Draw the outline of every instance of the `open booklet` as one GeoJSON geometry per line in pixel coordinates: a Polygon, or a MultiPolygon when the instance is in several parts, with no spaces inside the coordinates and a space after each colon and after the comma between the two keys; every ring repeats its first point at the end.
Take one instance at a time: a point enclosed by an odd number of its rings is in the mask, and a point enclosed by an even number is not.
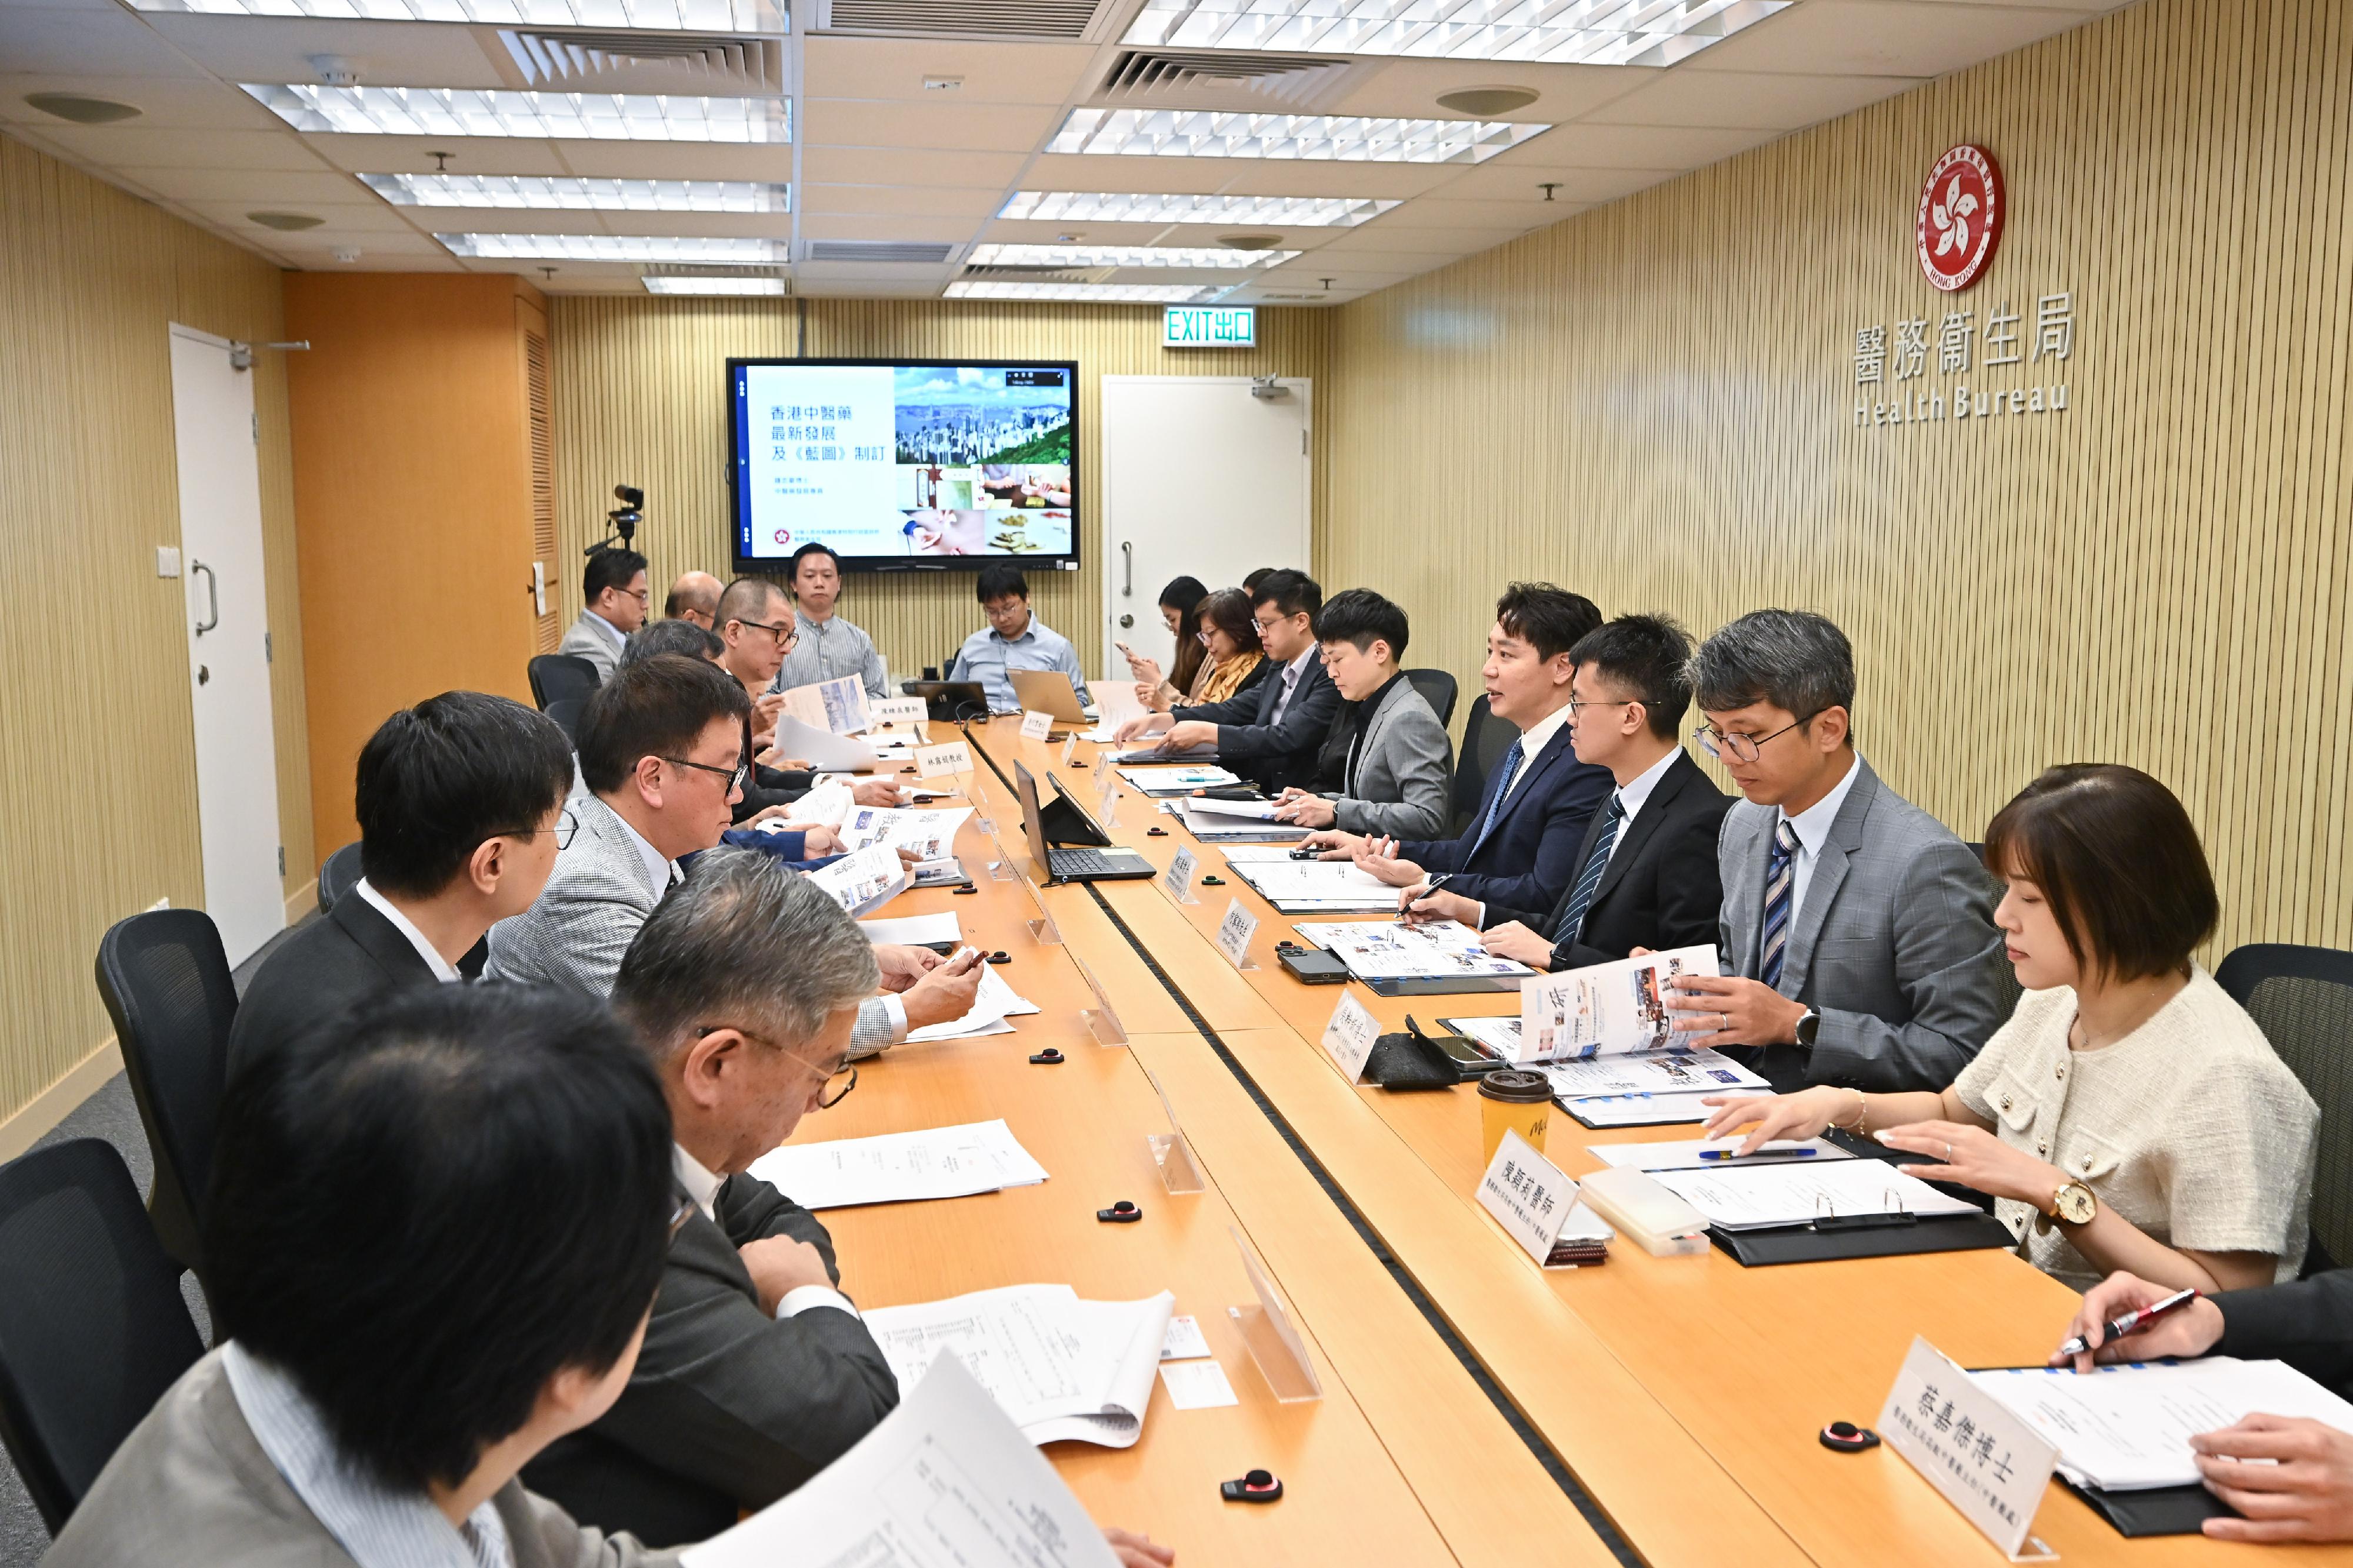
{"type": "Polygon", "coordinates": [[[1364,980],[1399,980],[1436,977],[1488,977],[1503,979],[1534,975],[1535,972],[1514,960],[1491,954],[1481,945],[1477,931],[1451,920],[1408,927],[1390,921],[1303,923],[1293,926],[1303,940],[1344,960],[1353,976],[1364,980]]]}
{"type": "Polygon", "coordinates": [[[879,844],[854,851],[808,874],[810,879],[852,916],[866,916],[907,889],[911,875],[894,848],[879,844]]]}
{"type": "Polygon", "coordinates": [[[916,1201],[972,1195],[1045,1182],[1049,1174],[999,1120],[840,1140],[786,1144],[754,1161],[749,1173],[811,1210],[881,1203],[916,1201]]]}
{"type": "Polygon", "coordinates": [[[860,677],[848,676],[786,689],[783,712],[816,729],[842,736],[866,730],[871,722],[866,695],[860,677]]]}
{"type": "Polygon", "coordinates": [[[1116,1568],[1113,1553],[1076,1498],[1035,1447],[1018,1439],[1017,1430],[989,1393],[953,1354],[944,1354],[930,1363],[918,1382],[902,1375],[904,1396],[896,1409],[847,1453],[782,1500],[683,1554],[683,1568],[1116,1568]]]}
{"type": "Polygon", "coordinates": [[[1615,1056],[1667,1049],[1674,1044],[1673,1016],[1666,1005],[1674,978],[1683,974],[1715,975],[1721,972],[1714,944],[1703,944],[1535,976],[1522,984],[1521,1061],[1535,1062],[1615,1056]]]}
{"type": "MultiPolygon", "coordinates": [[[[1556,1098],[1564,1101],[1591,1097],[1716,1093],[1770,1089],[1767,1079],[1712,1048],[1704,1047],[1548,1062],[1542,1065],[1556,1098]]],[[[1441,1018],[1438,1021],[1455,1034],[1472,1040],[1485,1055],[1504,1062],[1521,1062],[1522,1017],[1514,1016],[1441,1018]]]]}
{"type": "Polygon", "coordinates": [[[934,1302],[864,1310],[863,1321],[903,1387],[920,1378],[943,1354],[954,1354],[1034,1445],[1070,1439],[1115,1447],[1133,1447],[1140,1435],[1175,1302],[1167,1291],[1138,1302],[1084,1301],[1067,1285],[1031,1284],[994,1289],[934,1302]]]}
{"type": "Polygon", "coordinates": [[[956,807],[854,807],[844,818],[839,832],[845,847],[854,850],[879,844],[913,852],[921,863],[954,858],[954,839],[962,824],[975,814],[972,806],[956,807]]]}

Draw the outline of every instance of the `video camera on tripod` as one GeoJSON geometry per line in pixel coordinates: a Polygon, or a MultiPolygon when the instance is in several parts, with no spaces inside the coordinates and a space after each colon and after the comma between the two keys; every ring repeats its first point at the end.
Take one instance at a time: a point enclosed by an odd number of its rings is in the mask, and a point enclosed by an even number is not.
{"type": "Polygon", "coordinates": [[[615,486],[613,495],[623,504],[607,514],[611,535],[587,547],[583,554],[592,557],[609,550],[627,550],[632,548],[635,532],[643,520],[644,493],[641,489],[626,484],[615,486]]]}

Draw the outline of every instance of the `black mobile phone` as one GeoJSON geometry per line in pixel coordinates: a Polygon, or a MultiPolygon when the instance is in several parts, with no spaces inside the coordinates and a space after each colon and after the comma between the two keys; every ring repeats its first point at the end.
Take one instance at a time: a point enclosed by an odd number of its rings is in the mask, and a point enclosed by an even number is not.
{"type": "Polygon", "coordinates": [[[1349,979],[1349,972],[1345,962],[1328,952],[1317,949],[1300,948],[1292,950],[1277,950],[1282,966],[1295,978],[1304,983],[1314,984],[1345,984],[1349,979]]]}
{"type": "Polygon", "coordinates": [[[1418,1037],[1439,1049],[1465,1076],[1478,1076],[1510,1065],[1480,1042],[1450,1031],[1433,1035],[1424,1032],[1409,1016],[1407,1020],[1408,1028],[1418,1037]]]}

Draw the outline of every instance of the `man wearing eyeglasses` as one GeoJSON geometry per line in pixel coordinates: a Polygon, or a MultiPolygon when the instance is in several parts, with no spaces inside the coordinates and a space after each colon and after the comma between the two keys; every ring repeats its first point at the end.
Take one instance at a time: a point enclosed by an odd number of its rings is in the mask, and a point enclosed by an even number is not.
{"type": "Polygon", "coordinates": [[[644,555],[628,549],[606,549],[588,557],[582,575],[586,607],[560,642],[558,653],[585,658],[596,666],[601,681],[612,679],[629,637],[646,623],[650,606],[649,566],[644,555]]]}
{"type": "Polygon", "coordinates": [[[545,885],[568,832],[565,804],[573,772],[569,743],[553,721],[509,699],[452,690],[392,715],[367,742],[357,763],[355,797],[364,877],[321,919],[297,930],[265,961],[245,991],[229,1040],[228,1067],[232,1075],[290,1042],[310,1026],[368,996],[480,975],[487,955],[482,939],[494,922],[529,909],[545,885]]]}
{"type": "Polygon", "coordinates": [[[1718,938],[1723,977],[1684,976],[1671,1000],[1681,1045],[1758,1047],[1757,1067],[1778,1090],[1821,1083],[1874,1091],[1934,1089],[1952,1081],[2005,1019],[2015,994],[1992,916],[1993,887],[1982,866],[1948,828],[1888,788],[1854,748],[1851,714],[1855,681],[1851,643],[1833,623],[1810,613],[1768,609],[1744,616],[1706,639],[1693,660],[1693,687],[1704,721],[1695,738],[1722,763],[1745,798],[1730,807],[1717,843],[1724,902],[1718,938]]]}
{"type": "Polygon", "coordinates": [[[1173,753],[1209,745],[1219,762],[1271,795],[1288,789],[1312,789],[1315,784],[1320,753],[1342,699],[1321,658],[1313,625],[1324,602],[1320,585],[1302,573],[1280,569],[1266,574],[1251,591],[1253,616],[1272,672],[1227,701],[1190,705],[1180,720],[1170,714],[1153,715],[1140,733],[1160,732],[1160,749],[1173,753]]]}
{"type": "MultiPolygon", "coordinates": [[[[724,646],[719,663],[743,685],[753,704],[745,721],[745,754],[756,757],[770,744],[784,699],[775,689],[776,678],[798,639],[797,623],[783,591],[765,579],[746,577],[730,584],[719,600],[716,615],[718,633],[724,646]]],[[[769,817],[789,817],[788,806],[812,785],[812,774],[801,768],[776,769],[756,763],[734,814],[738,824],[747,826],[769,817]]],[[[853,797],[860,805],[895,806],[902,799],[895,779],[877,777],[860,780],[852,787],[853,797]]]]}
{"type": "Polygon", "coordinates": [[[693,878],[645,920],[622,961],[610,999],[651,1058],[671,1110],[678,1187],[692,1206],[674,1236],[638,1362],[621,1397],[596,1425],[551,1447],[527,1471],[527,1484],[586,1522],[660,1546],[698,1542],[799,1486],[870,1431],[898,1402],[897,1382],[852,1302],[840,1292],[831,1238],[816,1217],[747,1169],[790,1136],[804,1116],[836,1102],[857,1080],[845,1059],[861,1001],[879,979],[871,947],[851,920],[816,887],[765,854],[721,848],[699,860],[693,878]]]}

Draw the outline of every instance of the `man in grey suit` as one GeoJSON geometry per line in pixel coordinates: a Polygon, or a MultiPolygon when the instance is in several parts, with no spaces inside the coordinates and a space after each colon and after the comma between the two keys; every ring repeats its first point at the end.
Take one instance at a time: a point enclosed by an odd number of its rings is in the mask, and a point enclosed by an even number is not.
{"type": "Polygon", "coordinates": [[[1366,835],[1434,839],[1445,831],[1451,764],[1451,746],[1444,726],[1399,668],[1410,631],[1404,609],[1372,590],[1356,588],[1337,593],[1313,616],[1313,629],[1324,668],[1341,698],[1310,786],[1283,789],[1277,818],[1282,821],[1366,835]]]}
{"type": "Polygon", "coordinates": [[[650,1057],[671,1110],[678,1190],[696,1206],[675,1236],[637,1368],[617,1405],[594,1426],[553,1446],[526,1471],[525,1483],[587,1523],[662,1546],[700,1541],[799,1486],[864,1436],[898,1402],[897,1380],[851,1302],[840,1293],[831,1239],[817,1218],[746,1168],[790,1136],[806,1113],[834,1103],[857,1081],[846,1057],[860,1003],[878,980],[870,942],[831,899],[770,855],[723,847],[698,863],[693,877],[646,921],[625,957],[611,998],[650,1057]]]}
{"type": "Polygon", "coordinates": [[[628,1385],[680,1204],[662,1090],[628,1030],[593,998],[519,988],[450,985],[391,994],[257,1060],[224,1094],[214,1152],[206,1286],[219,1343],[178,1379],[112,1456],[44,1560],[56,1568],[174,1563],[335,1568],[389,1563],[511,1563],[512,1568],[633,1568],[676,1559],[581,1526],[514,1478],[541,1447],[601,1416],[628,1385]]]}
{"type": "Polygon", "coordinates": [[[1678,984],[1679,1040],[1692,1046],[1761,1047],[1757,1067],[1780,1090],[1811,1082],[1880,1091],[1937,1089],[1950,1083],[2005,1019],[2016,994],[1992,915],[1992,879],[1951,831],[1890,789],[1855,752],[1850,721],[1855,681],[1850,641],[1830,620],[1809,613],[1768,609],[1744,616],[1706,639],[1693,660],[1693,686],[1705,721],[1696,738],[1725,764],[1745,798],[1728,810],[1718,837],[1723,977],[1687,977],[1678,984]]]}
{"type": "MultiPolygon", "coordinates": [[[[630,942],[671,886],[683,879],[678,861],[719,845],[745,777],[743,732],[751,700],[741,683],[716,666],[681,655],[664,654],[631,662],[590,697],[580,720],[577,755],[587,793],[573,802],[577,832],[558,856],[546,887],[531,909],[491,927],[487,976],[493,979],[567,985],[602,997],[609,991],[630,942]]],[[[960,1017],[969,1011],[979,983],[978,962],[945,963],[927,949],[888,945],[876,948],[885,986],[897,993],[871,998],[861,1011],[855,1044],[867,1050],[903,1038],[910,1029],[960,1017]]]]}
{"type": "Polygon", "coordinates": [[[588,557],[583,577],[586,607],[559,643],[558,653],[585,658],[596,667],[601,681],[612,679],[629,637],[644,625],[649,610],[650,594],[648,562],[642,554],[628,549],[605,549],[588,557]]]}

